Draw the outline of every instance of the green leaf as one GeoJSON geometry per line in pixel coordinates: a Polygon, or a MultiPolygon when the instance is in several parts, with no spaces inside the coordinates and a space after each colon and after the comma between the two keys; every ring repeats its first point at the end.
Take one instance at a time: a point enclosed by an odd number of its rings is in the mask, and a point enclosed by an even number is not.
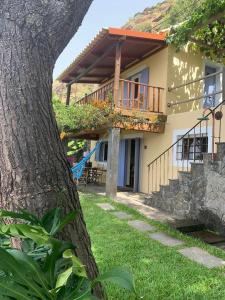
{"type": "Polygon", "coordinates": [[[135,292],[135,286],[133,276],[127,271],[121,268],[117,267],[112,269],[97,277],[97,279],[93,282],[101,282],[108,281],[116,284],[121,287],[131,291],[134,292],[135,292]]]}
{"type": "Polygon", "coordinates": [[[86,272],[85,267],[81,262],[73,253],[71,249],[67,249],[63,254],[63,257],[67,259],[70,259],[72,263],[72,267],[73,273],[74,274],[80,277],[87,277],[87,276],[86,272]]]}
{"type": "Polygon", "coordinates": [[[68,147],[73,147],[75,145],[75,141],[72,141],[68,142],[68,147]]]}
{"type": "Polygon", "coordinates": [[[30,222],[31,223],[34,225],[40,225],[40,222],[36,216],[26,211],[22,210],[19,212],[8,211],[4,210],[0,210],[0,218],[9,218],[18,219],[30,222]]]}
{"type": "Polygon", "coordinates": [[[50,282],[52,287],[55,287],[55,283],[57,280],[57,274],[58,274],[60,270],[57,270],[58,265],[57,262],[61,259],[63,254],[67,249],[71,249],[75,247],[71,244],[72,243],[57,240],[57,239],[50,238],[50,242],[52,246],[51,252],[47,255],[44,265],[43,269],[46,274],[47,277],[49,282],[50,282]]]}
{"type": "Polygon", "coordinates": [[[65,285],[66,285],[68,279],[71,275],[73,272],[73,268],[71,267],[69,268],[65,271],[60,274],[59,275],[57,279],[56,285],[56,289],[65,285]]]}
{"type": "Polygon", "coordinates": [[[71,156],[75,154],[75,151],[71,150],[73,151],[68,151],[67,154],[67,156],[71,156]]]}
{"type": "Polygon", "coordinates": [[[0,279],[0,299],[5,297],[22,300],[38,299],[42,299],[49,300],[53,299],[48,289],[48,285],[40,268],[29,257],[18,250],[13,250],[7,251],[4,249],[0,248],[0,262],[1,260],[0,269],[1,274],[0,279]]]}
{"type": "Polygon", "coordinates": [[[76,215],[77,215],[76,211],[73,211],[68,214],[63,218],[61,218],[60,214],[60,210],[61,209],[57,208],[51,211],[44,216],[41,221],[42,226],[48,231],[51,236],[53,236],[61,230],[62,230],[64,226],[65,226],[75,219],[76,215]]]}
{"type": "Polygon", "coordinates": [[[41,220],[41,223],[42,225],[49,234],[53,236],[57,233],[60,225],[60,209],[58,208],[56,208],[52,210],[45,214],[41,220]]]}
{"type": "Polygon", "coordinates": [[[39,226],[34,226],[26,224],[10,224],[6,225],[4,224],[0,224],[0,234],[2,234],[13,237],[28,238],[32,240],[38,245],[42,245],[48,243],[49,239],[49,235],[45,230],[45,229],[39,226]]]}

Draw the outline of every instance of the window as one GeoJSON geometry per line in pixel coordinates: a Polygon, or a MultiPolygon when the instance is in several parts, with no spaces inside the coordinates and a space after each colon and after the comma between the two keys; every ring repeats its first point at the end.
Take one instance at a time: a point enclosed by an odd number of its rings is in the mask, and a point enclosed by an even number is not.
{"type": "MultiPolygon", "coordinates": [[[[177,143],[176,159],[179,160],[193,160],[191,161],[199,160],[203,160],[203,153],[207,153],[208,151],[208,137],[205,133],[200,135],[188,135],[190,136],[184,138],[177,143]]],[[[178,136],[178,139],[182,137],[178,136]]]]}

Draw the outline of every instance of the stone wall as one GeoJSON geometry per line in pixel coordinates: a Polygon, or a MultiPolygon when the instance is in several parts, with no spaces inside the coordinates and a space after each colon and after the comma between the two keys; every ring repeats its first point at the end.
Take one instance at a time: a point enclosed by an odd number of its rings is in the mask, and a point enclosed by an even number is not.
{"type": "Polygon", "coordinates": [[[211,154],[204,155],[204,161],[202,164],[196,163],[192,163],[191,172],[179,172],[179,177],[175,180],[170,180],[170,184],[167,186],[162,186],[159,192],[153,193],[151,197],[147,198],[145,203],[152,206],[159,208],[178,216],[178,217],[198,220],[210,228],[219,232],[225,234],[225,143],[219,143],[217,146],[218,151],[213,162],[211,158],[211,154]]]}

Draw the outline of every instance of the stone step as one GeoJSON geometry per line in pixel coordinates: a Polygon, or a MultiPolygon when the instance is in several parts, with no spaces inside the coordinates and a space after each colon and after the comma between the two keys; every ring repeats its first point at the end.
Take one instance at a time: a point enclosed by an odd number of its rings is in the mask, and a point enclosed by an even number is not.
{"type": "Polygon", "coordinates": [[[203,265],[208,268],[220,267],[225,266],[225,261],[219,258],[209,254],[209,253],[197,247],[192,247],[188,248],[185,248],[177,251],[187,258],[198,263],[203,265]]]}
{"type": "Polygon", "coordinates": [[[178,188],[179,186],[179,180],[177,179],[169,179],[169,186],[172,188],[178,188]]]}
{"type": "Polygon", "coordinates": [[[132,215],[122,211],[115,211],[117,212],[112,212],[112,214],[116,217],[121,220],[128,220],[133,218],[133,217],[132,215]]]}
{"type": "Polygon", "coordinates": [[[178,178],[179,182],[188,181],[191,177],[191,172],[187,171],[178,171],[178,178]]]}
{"type": "Polygon", "coordinates": [[[142,232],[155,231],[156,229],[155,227],[143,221],[137,220],[131,220],[133,221],[128,221],[128,223],[129,225],[137,230],[142,232]]]}
{"type": "Polygon", "coordinates": [[[150,238],[159,242],[164,245],[168,246],[172,246],[172,247],[184,244],[184,242],[168,235],[162,232],[157,232],[159,233],[155,233],[149,234],[149,236],[150,238]]]}
{"type": "Polygon", "coordinates": [[[160,185],[160,191],[161,195],[163,193],[169,193],[170,192],[170,188],[169,185],[160,185]]]}

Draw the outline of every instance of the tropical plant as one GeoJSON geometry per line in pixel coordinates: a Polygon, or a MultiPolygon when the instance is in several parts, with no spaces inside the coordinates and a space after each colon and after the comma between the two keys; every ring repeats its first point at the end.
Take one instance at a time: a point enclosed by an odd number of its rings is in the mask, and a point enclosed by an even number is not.
{"type": "Polygon", "coordinates": [[[0,299],[5,300],[67,300],[94,299],[91,293],[94,286],[100,282],[109,281],[116,283],[122,287],[134,292],[135,290],[132,276],[126,271],[116,268],[111,270],[91,281],[87,277],[85,267],[74,254],[75,245],[69,242],[59,240],[55,236],[69,223],[76,217],[76,212],[72,212],[64,218],[61,218],[60,209],[57,208],[45,214],[40,220],[34,215],[25,211],[15,212],[0,210],[0,216],[1,220],[12,219],[17,222],[6,224],[3,221],[0,225],[0,235],[9,241],[0,245],[0,299]],[[21,238],[21,249],[13,249],[10,244],[10,238],[21,238]]]}

